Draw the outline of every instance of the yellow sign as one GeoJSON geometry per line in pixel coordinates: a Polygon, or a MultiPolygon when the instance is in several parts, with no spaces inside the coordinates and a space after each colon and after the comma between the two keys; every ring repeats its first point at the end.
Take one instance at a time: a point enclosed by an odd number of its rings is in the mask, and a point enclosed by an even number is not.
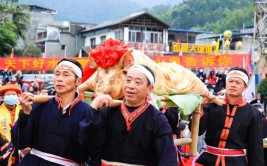
{"type": "Polygon", "coordinates": [[[173,52],[180,53],[181,50],[183,54],[184,53],[189,53],[200,54],[204,54],[211,55],[212,53],[212,45],[208,45],[198,44],[198,45],[186,43],[176,43],[171,47],[173,48],[173,52]]]}

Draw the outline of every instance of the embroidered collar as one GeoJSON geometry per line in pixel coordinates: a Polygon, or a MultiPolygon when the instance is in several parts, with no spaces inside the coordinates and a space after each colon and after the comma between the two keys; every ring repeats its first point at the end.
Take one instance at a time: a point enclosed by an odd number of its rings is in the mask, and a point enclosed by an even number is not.
{"type": "Polygon", "coordinates": [[[132,112],[129,112],[124,102],[121,105],[121,112],[124,118],[126,123],[127,131],[130,131],[131,130],[131,126],[132,122],[138,118],[148,107],[150,104],[146,101],[143,103],[137,108],[132,112]]]}
{"type": "MultiPolygon", "coordinates": [[[[246,102],[243,98],[242,96],[238,98],[234,105],[237,105],[238,107],[243,106],[247,103],[246,102]]],[[[227,104],[230,104],[228,99],[226,95],[225,100],[226,105],[227,104]]]]}
{"type": "MultiPolygon", "coordinates": [[[[65,114],[67,111],[68,109],[68,115],[70,116],[72,108],[81,100],[81,96],[76,92],[75,93],[75,99],[70,103],[65,106],[65,108],[63,108],[62,113],[63,114],[65,114]]],[[[60,104],[62,100],[62,98],[60,98],[56,93],[55,98],[55,99],[58,103],[58,108],[59,110],[61,106],[60,105],[60,104]]]]}

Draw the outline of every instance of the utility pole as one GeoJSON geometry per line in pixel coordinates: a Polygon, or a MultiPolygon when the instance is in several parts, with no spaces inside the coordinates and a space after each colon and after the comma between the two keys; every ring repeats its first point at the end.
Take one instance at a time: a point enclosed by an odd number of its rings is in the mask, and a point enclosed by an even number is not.
{"type": "Polygon", "coordinates": [[[267,49],[265,48],[267,45],[267,9],[266,4],[267,6],[267,0],[254,0],[254,34],[253,36],[254,40],[253,45],[254,51],[258,53],[260,57],[260,61],[257,63],[257,67],[261,64],[262,66],[266,66],[267,54],[267,49]]]}
{"type": "MultiPolygon", "coordinates": [[[[262,74],[265,78],[265,71],[263,71],[264,70],[266,70],[267,52],[267,42],[267,0],[254,0],[254,32],[253,39],[254,37],[253,47],[256,55],[256,53],[258,54],[260,58],[253,70],[252,74],[255,74],[257,70],[258,75],[259,73],[259,67],[263,67],[262,68],[262,74]]],[[[265,99],[264,104],[264,112],[267,110],[265,110],[267,103],[267,102],[265,99]]]]}

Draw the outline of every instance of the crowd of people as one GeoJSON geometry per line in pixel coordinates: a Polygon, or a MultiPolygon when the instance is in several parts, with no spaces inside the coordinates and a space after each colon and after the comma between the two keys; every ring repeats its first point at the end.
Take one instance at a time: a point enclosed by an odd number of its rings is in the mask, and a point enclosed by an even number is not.
{"type": "Polygon", "coordinates": [[[30,81],[32,82],[23,81],[23,75],[21,70],[17,70],[15,74],[15,81],[12,80],[12,70],[5,68],[2,72],[2,80],[0,81],[0,85],[15,84],[20,86],[23,93],[24,92],[30,92],[34,94],[39,94],[41,89],[40,86],[40,82],[38,76],[39,75],[35,75],[34,80],[30,81]]]}
{"type": "Polygon", "coordinates": [[[213,67],[208,73],[204,72],[204,69],[198,69],[196,74],[202,81],[202,82],[206,84],[208,89],[214,94],[216,95],[220,95],[221,92],[225,89],[226,77],[228,71],[227,68],[225,68],[222,70],[216,71],[215,67],[214,69],[213,67]]]}
{"type": "MultiPolygon", "coordinates": [[[[183,121],[179,107],[157,109],[146,97],[154,90],[155,80],[153,71],[145,65],[134,65],[129,68],[123,86],[125,96],[122,102],[115,106],[111,97],[107,94],[101,94],[95,97],[90,105],[83,101],[80,94],[79,87],[82,81],[83,72],[80,62],[64,58],[56,65],[53,83],[53,96],[47,101],[34,104],[36,93],[30,90],[30,84],[24,85],[22,80],[23,76],[21,72],[16,72],[17,84],[12,84],[3,80],[3,84],[0,88],[0,94],[4,100],[0,108],[0,165],[51,166],[63,165],[70,166],[86,165],[95,166],[152,165],[177,166],[183,162],[177,158],[179,154],[184,158],[188,157],[189,150],[187,146],[174,146],[173,138],[190,138],[190,118],[183,121]]],[[[242,99],[242,94],[247,87],[249,76],[243,68],[235,67],[225,71],[217,72],[213,68],[207,77],[201,68],[196,75],[206,84],[210,90],[217,94],[224,89],[224,104],[204,103],[201,113],[198,148],[199,155],[196,159],[194,165],[199,166],[224,165],[228,166],[235,165],[244,165],[260,166],[264,165],[263,138],[264,129],[263,124],[267,123],[262,120],[262,113],[258,110],[261,102],[255,101],[250,104],[242,99]]],[[[38,81],[38,77],[32,83],[33,88],[38,81]]],[[[38,91],[42,88],[38,86],[38,91]]],[[[43,95],[48,91],[44,91],[43,95]]]]}

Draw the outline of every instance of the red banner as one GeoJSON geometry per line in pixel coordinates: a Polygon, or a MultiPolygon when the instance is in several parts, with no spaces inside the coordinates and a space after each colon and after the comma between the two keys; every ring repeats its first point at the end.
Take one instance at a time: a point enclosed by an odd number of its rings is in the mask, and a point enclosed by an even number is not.
{"type": "Polygon", "coordinates": [[[247,59],[248,58],[249,58],[248,54],[237,54],[233,55],[217,55],[219,56],[211,55],[189,55],[181,56],[175,55],[177,56],[172,55],[164,56],[157,56],[153,57],[153,60],[157,62],[175,62],[181,65],[186,68],[197,68],[216,67],[233,67],[237,66],[245,68],[247,64],[246,65],[247,59]]]}
{"type": "MultiPolygon", "coordinates": [[[[16,70],[54,70],[57,65],[58,61],[59,61],[63,58],[1,58],[0,61],[0,70],[2,70],[6,68],[7,66],[9,69],[16,70]]],[[[71,58],[80,62],[83,67],[89,62],[89,59],[87,58],[71,58]]]]}
{"type": "MultiPolygon", "coordinates": [[[[186,68],[194,68],[217,67],[232,67],[236,66],[243,67],[245,68],[247,64],[246,64],[248,56],[248,54],[238,54],[234,55],[221,55],[217,56],[211,55],[190,55],[180,56],[176,55],[158,56],[151,56],[152,59],[157,62],[175,62],[185,67],[186,68]]],[[[7,66],[9,69],[16,70],[54,70],[56,66],[58,61],[62,59],[63,58],[1,58],[0,63],[0,70],[4,70],[7,66]]],[[[72,58],[80,62],[84,68],[89,61],[89,59],[88,58],[72,58]]]]}

